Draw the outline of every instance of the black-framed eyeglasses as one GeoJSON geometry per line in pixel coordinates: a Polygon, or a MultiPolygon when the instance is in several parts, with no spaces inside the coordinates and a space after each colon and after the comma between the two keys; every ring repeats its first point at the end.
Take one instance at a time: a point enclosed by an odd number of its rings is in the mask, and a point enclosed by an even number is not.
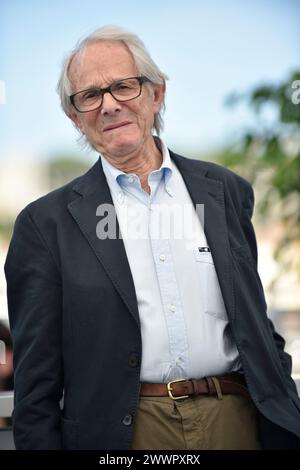
{"type": "Polygon", "coordinates": [[[144,76],[139,76],[137,77],[131,77],[117,81],[105,88],[98,88],[96,87],[80,91],[70,96],[69,97],[72,104],[78,112],[83,113],[95,110],[101,107],[103,100],[104,93],[110,93],[114,99],[120,102],[130,101],[140,96],[142,89],[142,84],[151,80],[144,76]]]}

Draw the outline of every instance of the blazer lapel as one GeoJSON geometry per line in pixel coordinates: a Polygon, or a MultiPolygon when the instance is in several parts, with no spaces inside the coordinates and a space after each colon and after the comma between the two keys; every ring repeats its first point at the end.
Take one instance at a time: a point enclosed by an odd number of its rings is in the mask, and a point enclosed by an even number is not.
{"type": "Polygon", "coordinates": [[[231,256],[225,210],[223,182],[212,179],[207,176],[207,171],[201,161],[190,160],[170,152],[171,157],[174,161],[182,175],[194,205],[199,204],[204,204],[204,230],[208,243],[210,247],[222,293],[228,316],[233,319],[235,315],[235,306],[233,292],[233,285],[231,261],[231,256]]]}
{"type": "Polygon", "coordinates": [[[97,207],[102,204],[109,204],[114,212],[113,203],[110,192],[102,167],[101,157],[95,164],[85,175],[78,179],[72,189],[80,196],[68,204],[68,209],[92,249],[126,305],[137,323],[139,324],[139,318],[136,295],[133,281],[123,241],[118,235],[120,233],[117,218],[116,219],[116,229],[117,238],[114,239],[108,238],[102,240],[97,237],[96,228],[99,218],[96,214],[97,207]]]}

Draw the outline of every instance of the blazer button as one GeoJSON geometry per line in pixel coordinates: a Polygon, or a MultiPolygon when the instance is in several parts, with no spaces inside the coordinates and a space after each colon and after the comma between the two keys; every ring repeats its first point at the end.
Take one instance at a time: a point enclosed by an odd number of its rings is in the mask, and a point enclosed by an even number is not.
{"type": "Polygon", "coordinates": [[[128,426],[132,424],[132,415],[128,414],[130,415],[126,415],[123,419],[123,421],[122,421],[124,425],[128,426]]]}
{"type": "Polygon", "coordinates": [[[128,362],[129,366],[134,367],[136,367],[138,365],[139,361],[137,356],[133,354],[132,353],[129,357],[128,362]]]}

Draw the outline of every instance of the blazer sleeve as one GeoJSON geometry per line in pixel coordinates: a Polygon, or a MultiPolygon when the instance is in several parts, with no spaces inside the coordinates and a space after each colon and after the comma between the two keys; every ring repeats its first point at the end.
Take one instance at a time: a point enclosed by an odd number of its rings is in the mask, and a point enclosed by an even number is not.
{"type": "MultiPolygon", "coordinates": [[[[257,245],[255,233],[253,225],[251,221],[254,207],[254,194],[252,186],[248,183],[246,185],[246,191],[243,203],[242,216],[242,222],[243,230],[246,236],[255,264],[257,270],[257,245]]],[[[288,353],[284,351],[285,343],[284,339],[275,329],[273,322],[269,318],[268,320],[271,332],[273,336],[284,372],[286,377],[291,398],[293,398],[298,407],[300,407],[300,403],[298,399],[297,387],[291,377],[292,367],[292,358],[288,353]]]]}
{"type": "Polygon", "coordinates": [[[63,378],[62,355],[61,283],[59,271],[41,233],[31,217],[29,210],[25,208],[17,217],[4,268],[7,282],[8,313],[13,341],[14,359],[14,379],[15,389],[14,396],[13,429],[16,449],[60,449],[62,445],[60,428],[61,414],[59,403],[63,392],[63,378]]]}

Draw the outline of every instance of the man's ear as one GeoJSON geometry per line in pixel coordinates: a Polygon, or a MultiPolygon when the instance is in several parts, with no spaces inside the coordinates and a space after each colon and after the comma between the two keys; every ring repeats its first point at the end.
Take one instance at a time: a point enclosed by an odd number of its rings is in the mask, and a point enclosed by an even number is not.
{"type": "Polygon", "coordinates": [[[153,101],[154,108],[154,112],[157,113],[160,111],[161,105],[163,101],[165,94],[166,90],[166,86],[165,81],[163,83],[158,85],[154,85],[154,103],[153,101]]]}
{"type": "Polygon", "coordinates": [[[80,120],[77,114],[78,113],[72,112],[68,114],[68,116],[73,122],[76,128],[83,134],[84,134],[83,128],[80,120]]]}

